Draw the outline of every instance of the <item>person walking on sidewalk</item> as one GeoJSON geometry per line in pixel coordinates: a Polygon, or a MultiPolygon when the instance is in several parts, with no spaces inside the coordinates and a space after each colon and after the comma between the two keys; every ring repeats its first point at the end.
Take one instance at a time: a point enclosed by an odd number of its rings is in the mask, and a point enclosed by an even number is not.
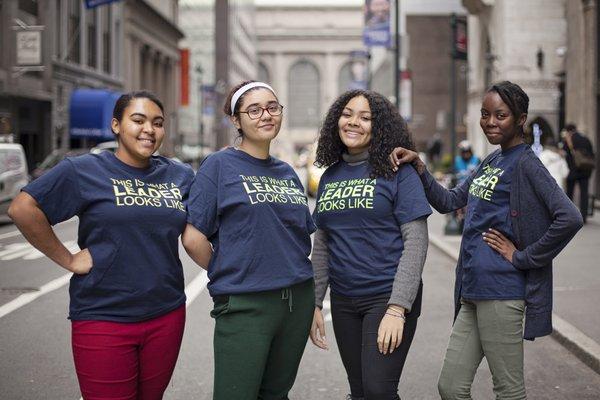
{"type": "Polygon", "coordinates": [[[466,205],[467,210],[464,230],[456,273],[455,292],[456,315],[438,384],[441,399],[470,399],[470,388],[480,362],[485,355],[492,375],[495,395],[499,399],[526,399],[523,371],[523,338],[530,340],[552,333],[552,261],[576,234],[583,224],[581,215],[523,139],[523,126],[527,117],[529,100],[527,94],[516,84],[506,81],[494,85],[485,93],[481,108],[480,125],[489,143],[501,146],[486,158],[475,172],[456,188],[449,191],[436,182],[416,153],[407,149],[395,149],[389,159],[394,165],[412,162],[420,176],[429,202],[441,213],[447,213],[466,205]]]}
{"type": "Polygon", "coordinates": [[[48,172],[25,187],[10,206],[9,215],[29,242],[57,264],[73,273],[69,289],[73,356],[82,396],[87,400],[114,398],[125,399],[161,399],[173,373],[183,335],[185,319],[185,301],[183,268],[178,256],[178,240],[186,225],[186,202],[194,173],[190,167],[153,154],[158,150],[165,136],[163,105],[153,94],[144,91],[125,94],[118,99],[113,111],[112,128],[119,144],[115,154],[109,151],[66,159],[48,172]],[[51,226],[74,217],[79,216],[78,246],[82,249],[74,255],[60,242],[51,226]]]}
{"type": "Polygon", "coordinates": [[[208,288],[214,301],[214,308],[211,314],[215,319],[214,342],[215,373],[213,400],[284,400],[293,385],[310,330],[314,307],[314,286],[312,266],[308,257],[311,250],[310,235],[315,229],[300,180],[292,168],[269,154],[271,141],[278,135],[281,125],[283,108],[271,87],[263,82],[247,81],[232,88],[223,109],[237,129],[241,140],[239,146],[225,149],[211,155],[201,164],[191,189],[188,226],[182,242],[196,263],[208,269],[208,288]]]}
{"type": "Polygon", "coordinates": [[[589,139],[577,131],[576,125],[572,124],[568,124],[565,128],[566,132],[563,139],[566,146],[562,146],[566,153],[566,159],[569,169],[569,173],[567,177],[567,195],[572,201],[573,199],[575,185],[579,186],[579,207],[584,223],[586,222],[587,218],[589,198],[589,180],[593,170],[595,158],[592,145],[589,139]],[[586,163],[581,161],[586,159],[586,163]]]}
{"type": "Polygon", "coordinates": [[[398,384],[415,332],[421,309],[422,287],[421,276],[427,251],[427,218],[431,211],[417,174],[411,166],[402,166],[396,174],[388,163],[388,154],[397,146],[414,149],[406,124],[394,106],[381,94],[363,90],[352,90],[341,95],[329,109],[319,136],[316,165],[327,168],[320,181],[314,218],[317,225],[312,256],[316,286],[316,304],[310,338],[317,347],[327,348],[323,316],[321,310],[328,284],[331,288],[331,306],[334,332],[351,390],[348,399],[385,400],[398,400],[398,384]]]}

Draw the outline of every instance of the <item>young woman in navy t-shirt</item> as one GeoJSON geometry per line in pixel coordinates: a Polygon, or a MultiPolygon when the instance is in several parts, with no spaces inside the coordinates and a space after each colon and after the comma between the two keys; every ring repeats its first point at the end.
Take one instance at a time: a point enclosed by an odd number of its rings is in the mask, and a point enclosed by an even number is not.
{"type": "Polygon", "coordinates": [[[112,129],[119,143],[115,154],[109,151],[66,159],[44,175],[27,185],[10,206],[9,215],[30,243],[59,265],[73,273],[70,283],[70,318],[72,322],[72,349],[81,392],[84,399],[161,399],[171,377],[178,355],[185,323],[185,299],[183,270],[178,255],[178,240],[186,225],[186,204],[193,173],[190,167],[153,154],[158,150],[165,136],[163,106],[155,96],[147,92],[133,92],[120,96],[113,110],[112,129]],[[73,255],[58,239],[51,226],[75,216],[79,218],[78,244],[81,250],[73,255]]]}
{"type": "Polygon", "coordinates": [[[303,188],[296,174],[290,166],[270,155],[270,145],[281,127],[283,108],[271,87],[263,82],[247,81],[233,87],[223,108],[238,131],[241,140],[239,146],[225,149],[211,155],[200,166],[190,192],[188,227],[183,237],[183,244],[197,263],[207,269],[210,281],[208,287],[215,304],[211,315],[215,318],[214,343],[215,367],[213,399],[221,400],[285,399],[294,382],[300,360],[306,344],[314,306],[314,288],[312,267],[308,257],[311,249],[310,235],[315,229],[311,218],[303,188]]]}
{"type": "Polygon", "coordinates": [[[422,292],[421,275],[427,251],[427,217],[431,212],[418,176],[412,167],[406,166],[395,173],[388,161],[388,155],[395,146],[413,147],[406,124],[394,106],[380,94],[362,90],[353,90],[341,95],[330,108],[321,129],[315,164],[328,167],[320,180],[314,217],[318,229],[315,235],[312,260],[315,273],[316,304],[311,335],[313,343],[322,348],[327,348],[321,308],[328,284],[331,289],[331,308],[334,332],[342,360],[348,376],[352,399],[398,399],[398,383],[416,328],[420,313],[422,292]]]}
{"type": "Polygon", "coordinates": [[[390,157],[391,164],[413,163],[419,174],[429,201],[439,212],[446,213],[466,206],[465,222],[456,274],[455,290],[456,316],[438,384],[439,393],[443,399],[471,398],[471,385],[479,365],[485,356],[492,375],[495,396],[505,399],[526,399],[523,365],[523,339],[532,339],[552,333],[552,261],[582,226],[581,215],[524,140],[524,127],[527,117],[529,97],[517,84],[505,81],[489,87],[482,101],[480,125],[489,143],[501,147],[486,158],[474,172],[455,188],[448,190],[437,183],[413,150],[397,148],[390,157]]]}

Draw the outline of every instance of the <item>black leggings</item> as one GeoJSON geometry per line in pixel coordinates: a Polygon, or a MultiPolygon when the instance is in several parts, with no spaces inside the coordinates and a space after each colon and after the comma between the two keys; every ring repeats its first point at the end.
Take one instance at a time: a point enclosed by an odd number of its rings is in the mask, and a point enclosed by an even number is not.
{"type": "Polygon", "coordinates": [[[398,385],[405,361],[414,336],[421,307],[422,289],[421,285],[410,313],[407,314],[401,344],[393,353],[384,355],[378,352],[377,339],[379,324],[385,313],[390,294],[379,295],[359,298],[349,298],[331,293],[331,303],[333,326],[337,343],[343,363],[347,373],[352,396],[357,399],[374,400],[399,400],[398,385]]]}

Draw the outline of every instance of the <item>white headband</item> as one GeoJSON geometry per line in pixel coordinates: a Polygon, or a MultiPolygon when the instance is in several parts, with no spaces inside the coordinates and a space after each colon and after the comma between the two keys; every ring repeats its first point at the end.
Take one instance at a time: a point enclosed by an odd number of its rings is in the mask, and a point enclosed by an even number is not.
{"type": "Polygon", "coordinates": [[[263,87],[268,89],[275,93],[272,87],[266,83],[260,82],[252,82],[245,85],[240,88],[234,93],[232,97],[230,107],[231,105],[231,112],[233,116],[234,110],[237,102],[241,96],[249,90],[258,87],[263,87]]]}

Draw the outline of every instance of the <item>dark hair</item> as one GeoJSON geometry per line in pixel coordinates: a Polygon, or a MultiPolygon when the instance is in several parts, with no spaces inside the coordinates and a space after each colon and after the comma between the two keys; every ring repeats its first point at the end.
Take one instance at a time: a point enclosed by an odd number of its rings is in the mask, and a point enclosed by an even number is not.
{"type": "Polygon", "coordinates": [[[577,130],[577,128],[575,124],[574,123],[570,123],[565,126],[565,130],[569,131],[570,132],[576,132],[577,130]]]}
{"type": "Polygon", "coordinates": [[[371,140],[369,150],[370,177],[383,177],[389,179],[393,177],[394,173],[388,159],[389,155],[394,148],[400,146],[414,151],[414,146],[406,123],[399,113],[396,107],[384,96],[376,92],[357,89],[345,92],[337,98],[328,111],[320,131],[317,148],[315,165],[319,167],[327,167],[339,161],[342,155],[347,149],[340,139],[338,123],[344,108],[351,99],[358,96],[363,96],[367,99],[371,112],[371,140]]]}
{"type": "MultiPolygon", "coordinates": [[[[242,82],[235,86],[230,90],[228,95],[223,106],[223,111],[226,115],[230,116],[239,115],[239,112],[244,99],[249,92],[254,90],[263,89],[267,89],[263,87],[256,87],[249,90],[240,96],[236,103],[233,112],[231,109],[231,101],[233,96],[237,90],[246,85],[258,81],[252,80],[247,80],[242,82]]],[[[243,137],[243,132],[241,128],[236,130],[238,130],[239,137],[243,137]]]]}
{"type": "Polygon", "coordinates": [[[134,91],[126,93],[120,96],[116,102],[113,111],[113,118],[120,122],[123,117],[124,111],[133,99],[142,98],[148,99],[156,104],[164,115],[164,108],[162,103],[155,94],[148,91],[143,90],[141,91],[134,91]]]}
{"type": "MultiPolygon", "coordinates": [[[[502,100],[509,108],[514,116],[515,122],[524,114],[528,114],[529,99],[528,95],[523,90],[520,86],[509,81],[502,81],[491,86],[487,91],[487,93],[496,92],[500,96],[502,100]]],[[[524,134],[523,127],[522,125],[521,130],[522,134],[524,134]]]]}

